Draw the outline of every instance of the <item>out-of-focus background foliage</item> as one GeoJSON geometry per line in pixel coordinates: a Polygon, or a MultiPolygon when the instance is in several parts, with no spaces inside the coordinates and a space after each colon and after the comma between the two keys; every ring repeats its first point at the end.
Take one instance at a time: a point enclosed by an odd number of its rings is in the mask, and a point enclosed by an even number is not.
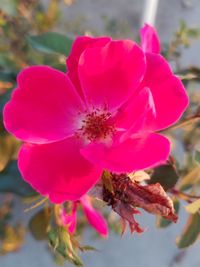
{"type": "MultiPolygon", "coordinates": [[[[138,33],[145,1],[133,0],[38,0],[0,0],[0,254],[5,255],[0,258],[0,266],[5,267],[42,266],[54,266],[55,264],[47,249],[47,243],[43,241],[46,223],[42,212],[38,213],[40,207],[24,212],[26,208],[39,199],[36,193],[26,184],[21,180],[16,163],[17,153],[20,143],[8,134],[3,127],[2,118],[2,109],[16,83],[16,75],[23,68],[29,65],[48,64],[65,72],[65,61],[70,49],[73,39],[79,34],[104,35],[110,35],[116,38],[133,38],[139,41],[138,33]],[[39,241],[34,241],[33,237],[39,241]]],[[[156,225],[160,228],[167,228],[161,231],[155,229],[155,217],[145,214],[140,218],[141,224],[150,228],[142,235],[126,235],[122,238],[112,233],[107,241],[89,240],[87,229],[85,240],[94,244],[101,252],[83,255],[86,265],[95,267],[102,266],[157,266],[161,267],[174,266],[200,266],[200,257],[198,252],[200,246],[198,242],[189,250],[178,250],[174,242],[181,248],[187,247],[198,240],[200,232],[199,202],[193,207],[189,206],[187,210],[189,214],[185,212],[184,206],[192,201],[200,199],[200,164],[200,126],[198,118],[200,114],[200,8],[200,1],[172,0],[166,1],[160,0],[156,23],[161,40],[164,54],[168,59],[175,72],[180,75],[187,88],[191,102],[181,125],[165,132],[173,143],[173,159],[178,171],[178,176],[170,167],[158,169],[153,177],[160,182],[173,194],[177,208],[181,206],[179,210],[180,219],[176,225],[169,225],[168,221],[157,218],[156,225]],[[177,181],[176,191],[170,191],[177,181]],[[181,198],[181,205],[176,204],[181,198]],[[188,198],[191,194],[195,198],[188,198]]],[[[110,225],[116,232],[118,229],[110,217],[110,225]]]]}

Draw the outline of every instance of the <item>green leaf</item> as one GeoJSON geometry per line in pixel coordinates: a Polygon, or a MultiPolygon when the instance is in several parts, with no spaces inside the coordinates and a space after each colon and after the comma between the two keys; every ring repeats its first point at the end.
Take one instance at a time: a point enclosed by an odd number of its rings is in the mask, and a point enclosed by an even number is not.
{"type": "Polygon", "coordinates": [[[200,231],[200,214],[198,213],[194,213],[196,214],[190,215],[184,230],[180,237],[179,236],[176,242],[178,247],[181,248],[186,248],[191,245],[198,239],[200,231]]]}
{"type": "Polygon", "coordinates": [[[0,171],[0,192],[11,193],[13,193],[23,197],[34,195],[37,193],[31,188],[33,187],[30,186],[22,179],[20,174],[18,170],[17,163],[16,161],[11,161],[7,166],[1,173],[0,171]]]}
{"type": "MultiPolygon", "coordinates": [[[[170,220],[168,220],[160,216],[157,216],[156,225],[158,228],[164,228],[172,224],[172,221],[170,220]]],[[[176,201],[173,201],[175,212],[176,210],[176,214],[178,214],[180,206],[180,204],[178,200],[174,200],[176,201]]]]}
{"type": "Polygon", "coordinates": [[[195,155],[195,159],[200,165],[200,151],[196,151],[195,155]]]}
{"type": "Polygon", "coordinates": [[[49,223],[50,218],[50,214],[48,210],[43,210],[45,209],[41,210],[32,217],[29,223],[29,229],[31,233],[36,240],[43,240],[47,239],[48,235],[47,234],[47,230],[49,223]]]}
{"type": "Polygon", "coordinates": [[[28,42],[30,46],[40,52],[47,53],[56,53],[61,54],[66,56],[69,54],[73,40],[68,37],[58,33],[52,32],[48,32],[41,35],[35,36],[29,36],[28,38],[28,42]]]}
{"type": "Polygon", "coordinates": [[[166,191],[174,187],[176,183],[179,178],[179,177],[175,169],[175,167],[170,164],[166,165],[163,165],[156,168],[154,170],[150,180],[149,181],[150,184],[160,183],[164,189],[166,191]]]}
{"type": "Polygon", "coordinates": [[[80,246],[79,249],[83,252],[89,251],[93,251],[97,252],[98,251],[95,247],[87,245],[83,246],[80,246]]]}

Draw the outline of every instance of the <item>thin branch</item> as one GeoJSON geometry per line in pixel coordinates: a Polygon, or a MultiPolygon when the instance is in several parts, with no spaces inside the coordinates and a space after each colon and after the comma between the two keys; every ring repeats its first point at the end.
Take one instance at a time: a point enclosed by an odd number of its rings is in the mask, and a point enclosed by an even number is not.
{"type": "Polygon", "coordinates": [[[169,130],[173,130],[187,126],[191,123],[198,123],[196,122],[200,121],[200,115],[196,115],[191,117],[185,119],[185,120],[174,125],[168,128],[167,131],[169,130]]]}

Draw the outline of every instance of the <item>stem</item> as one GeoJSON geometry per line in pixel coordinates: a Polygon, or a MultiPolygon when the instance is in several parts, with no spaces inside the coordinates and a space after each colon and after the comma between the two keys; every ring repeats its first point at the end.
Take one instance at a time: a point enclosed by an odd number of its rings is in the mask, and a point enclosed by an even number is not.
{"type": "Polygon", "coordinates": [[[148,23],[152,25],[152,27],[155,23],[157,12],[158,8],[159,0],[146,0],[145,2],[143,14],[141,23],[142,25],[140,26],[142,26],[146,23],[148,23]]]}
{"type": "Polygon", "coordinates": [[[167,129],[168,130],[174,130],[179,128],[184,127],[190,124],[190,123],[194,123],[200,121],[200,115],[197,115],[187,118],[183,121],[172,126],[167,129]]]}
{"type": "Polygon", "coordinates": [[[24,210],[24,212],[27,212],[31,210],[36,208],[37,207],[41,205],[47,201],[48,201],[48,198],[46,197],[44,198],[32,206],[24,210]]]}
{"type": "Polygon", "coordinates": [[[174,188],[173,188],[169,191],[173,194],[179,196],[179,197],[184,199],[184,200],[199,199],[200,199],[200,196],[197,196],[189,194],[186,193],[178,190],[174,188]]]}

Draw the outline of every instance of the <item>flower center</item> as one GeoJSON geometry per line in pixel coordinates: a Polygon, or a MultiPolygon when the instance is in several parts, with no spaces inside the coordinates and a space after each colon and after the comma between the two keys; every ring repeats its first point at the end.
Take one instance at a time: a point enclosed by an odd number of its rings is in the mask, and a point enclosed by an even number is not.
{"type": "Polygon", "coordinates": [[[79,127],[79,132],[81,132],[81,135],[85,137],[90,141],[93,141],[105,139],[112,136],[115,132],[115,128],[113,124],[111,122],[111,113],[107,111],[103,110],[103,111],[97,109],[91,112],[86,113],[82,121],[82,125],[80,129],[79,127]]]}

